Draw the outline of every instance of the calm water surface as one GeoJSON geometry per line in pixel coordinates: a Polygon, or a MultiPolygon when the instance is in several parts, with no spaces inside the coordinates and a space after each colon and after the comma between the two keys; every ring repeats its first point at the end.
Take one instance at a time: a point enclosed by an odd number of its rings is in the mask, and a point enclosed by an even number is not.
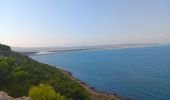
{"type": "Polygon", "coordinates": [[[119,96],[129,97],[133,100],[170,100],[170,46],[158,46],[156,47],[135,48],[117,49],[110,50],[94,51],[83,51],[69,52],[58,54],[43,55],[35,56],[31,56],[32,58],[41,62],[56,66],[63,69],[70,71],[76,77],[85,82],[89,85],[96,88],[99,91],[103,91],[111,93],[116,92],[119,96]]]}

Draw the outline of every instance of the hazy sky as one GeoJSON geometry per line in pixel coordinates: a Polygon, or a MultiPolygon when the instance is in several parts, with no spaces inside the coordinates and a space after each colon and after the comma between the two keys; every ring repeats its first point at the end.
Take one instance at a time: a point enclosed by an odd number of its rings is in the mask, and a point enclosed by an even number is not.
{"type": "Polygon", "coordinates": [[[68,46],[91,45],[118,44],[123,43],[170,43],[170,0],[0,0],[0,43],[6,44],[11,46],[26,47],[33,47],[56,46],[68,46]]]}

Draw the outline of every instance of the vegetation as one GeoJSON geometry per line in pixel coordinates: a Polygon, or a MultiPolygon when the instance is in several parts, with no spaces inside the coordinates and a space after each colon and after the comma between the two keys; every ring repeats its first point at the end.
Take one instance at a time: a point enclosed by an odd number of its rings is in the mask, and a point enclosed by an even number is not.
{"type": "Polygon", "coordinates": [[[9,55],[7,54],[11,53],[11,50],[9,46],[4,45],[0,44],[0,57],[4,55],[9,55]]]}
{"type": "Polygon", "coordinates": [[[10,47],[5,45],[0,44],[0,51],[8,52],[11,51],[10,47]]]}
{"type": "MultiPolygon", "coordinates": [[[[26,56],[19,54],[15,52],[11,51],[9,47],[4,45],[0,45],[0,90],[5,92],[14,97],[27,96],[28,96],[29,92],[29,89],[34,86],[36,86],[41,83],[47,84],[44,89],[50,88],[47,85],[51,86],[54,90],[54,91],[52,89],[48,90],[53,92],[56,91],[57,91],[68,99],[69,98],[71,98],[75,100],[89,100],[90,98],[90,94],[79,84],[75,81],[71,79],[60,70],[52,66],[46,65],[48,64],[43,64],[33,60],[30,58],[26,56]]],[[[42,88],[41,85],[40,86],[32,88],[32,92],[39,88],[42,88]]],[[[35,93],[30,93],[31,96],[35,93]]]]}
{"type": "Polygon", "coordinates": [[[29,91],[29,97],[30,97],[34,100],[65,100],[64,96],[62,96],[58,93],[56,93],[52,87],[48,85],[43,84],[39,84],[38,86],[31,87],[31,89],[29,91]]]}

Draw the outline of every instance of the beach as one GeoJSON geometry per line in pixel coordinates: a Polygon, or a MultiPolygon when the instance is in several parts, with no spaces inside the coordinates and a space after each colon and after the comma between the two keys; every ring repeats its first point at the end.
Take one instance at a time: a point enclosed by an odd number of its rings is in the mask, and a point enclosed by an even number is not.
{"type": "Polygon", "coordinates": [[[155,46],[159,46],[159,44],[121,44],[117,45],[112,45],[96,46],[80,47],[66,47],[60,48],[56,47],[42,48],[44,47],[40,48],[17,48],[13,47],[12,49],[17,52],[21,52],[19,53],[30,56],[35,55],[46,55],[60,53],[70,52],[77,51],[89,51],[104,50],[118,49],[133,48],[148,47],[155,46]]]}

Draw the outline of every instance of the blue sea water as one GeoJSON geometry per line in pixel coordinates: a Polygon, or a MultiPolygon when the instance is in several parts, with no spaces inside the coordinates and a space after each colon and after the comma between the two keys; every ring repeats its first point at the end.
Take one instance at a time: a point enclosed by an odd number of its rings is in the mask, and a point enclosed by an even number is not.
{"type": "Polygon", "coordinates": [[[134,48],[118,49],[107,50],[89,51],[81,51],[67,52],[59,54],[55,54],[35,56],[31,56],[32,58],[41,62],[56,66],[63,69],[70,71],[75,77],[85,82],[89,85],[96,88],[96,90],[101,91],[112,93],[116,93],[121,96],[125,97],[129,97],[133,100],[170,100],[170,46],[157,46],[153,47],[134,48]]]}

